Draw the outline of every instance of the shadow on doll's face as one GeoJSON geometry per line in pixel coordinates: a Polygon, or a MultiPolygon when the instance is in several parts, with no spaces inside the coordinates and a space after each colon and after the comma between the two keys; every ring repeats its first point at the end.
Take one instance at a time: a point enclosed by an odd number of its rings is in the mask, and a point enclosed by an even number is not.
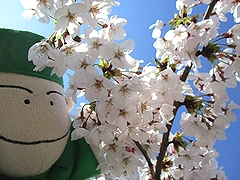
{"type": "Polygon", "coordinates": [[[63,90],[62,86],[54,82],[35,77],[9,73],[0,73],[0,118],[0,173],[9,175],[22,177],[27,176],[31,176],[42,173],[49,169],[57,160],[61,155],[64,149],[68,139],[71,122],[68,114],[67,105],[64,97],[63,96],[63,90]]]}

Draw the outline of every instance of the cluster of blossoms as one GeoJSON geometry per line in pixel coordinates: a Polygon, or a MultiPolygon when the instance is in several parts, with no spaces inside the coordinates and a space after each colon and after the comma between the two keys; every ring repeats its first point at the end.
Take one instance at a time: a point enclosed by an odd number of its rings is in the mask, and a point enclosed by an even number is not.
{"type": "Polygon", "coordinates": [[[217,139],[225,139],[225,129],[229,127],[231,121],[236,121],[236,117],[232,110],[240,107],[228,99],[227,88],[234,88],[240,80],[240,28],[238,23],[227,32],[219,34],[218,30],[221,21],[226,21],[225,13],[231,12],[236,23],[240,21],[239,7],[240,2],[235,0],[223,0],[214,2],[209,0],[176,0],[176,7],[179,12],[169,23],[172,28],[161,38],[161,30],[166,24],[159,20],[149,28],[153,28],[152,37],[156,39],[153,45],[156,50],[156,67],[148,64],[141,68],[142,61],[134,59],[130,54],[134,48],[134,40],[124,40],[126,33],[123,27],[127,23],[126,19],[120,18],[116,15],[109,17],[112,7],[120,4],[112,0],[83,0],[79,2],[72,0],[20,0],[24,8],[23,17],[30,19],[33,15],[41,22],[46,23],[50,21],[49,16],[55,20],[55,30],[50,37],[32,46],[29,51],[29,60],[33,61],[36,71],[40,71],[46,67],[53,67],[52,73],[62,77],[69,70],[73,71],[73,75],[69,75],[69,87],[66,92],[66,97],[70,98],[77,104],[77,96],[84,95],[88,103],[81,103],[74,118],[73,125],[75,129],[72,133],[72,141],[84,137],[91,146],[95,146],[100,148],[97,156],[100,162],[98,167],[105,176],[109,175],[123,179],[213,179],[226,179],[224,172],[218,167],[215,159],[218,155],[213,146],[217,139]],[[180,123],[182,129],[174,134],[169,134],[177,111],[180,106],[185,106],[187,111],[182,113],[180,123]],[[213,9],[203,17],[191,16],[192,8],[200,4],[207,4],[213,9]],[[200,72],[203,58],[207,59],[213,68],[207,73],[200,72]],[[159,149],[167,143],[164,153],[159,149]],[[217,41],[227,43],[222,47],[217,41]],[[156,174],[157,170],[161,165],[160,174],[156,174]],[[163,137],[168,135],[167,140],[163,137]]]}

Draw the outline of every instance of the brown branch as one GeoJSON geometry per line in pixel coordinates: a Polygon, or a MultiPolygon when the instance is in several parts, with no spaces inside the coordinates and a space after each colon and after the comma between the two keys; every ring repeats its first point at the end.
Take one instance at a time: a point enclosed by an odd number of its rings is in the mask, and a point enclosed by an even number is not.
{"type": "MultiPolygon", "coordinates": [[[[157,159],[156,170],[154,175],[153,180],[160,180],[160,176],[163,166],[163,160],[169,144],[169,135],[171,131],[172,125],[176,116],[177,112],[181,105],[181,103],[177,101],[174,101],[175,110],[174,108],[173,112],[174,118],[169,122],[172,124],[167,124],[166,126],[168,130],[167,132],[163,134],[162,142],[159,153],[157,159]]],[[[185,82],[192,67],[192,63],[191,65],[186,67],[180,79],[183,82],[185,82]]]]}
{"type": "MultiPolygon", "coordinates": [[[[156,170],[153,177],[153,180],[160,180],[161,170],[162,172],[163,166],[163,160],[169,144],[169,135],[171,131],[172,125],[176,116],[177,112],[181,105],[181,103],[177,101],[174,101],[174,103],[175,109],[173,110],[174,118],[170,121],[171,125],[166,125],[166,126],[168,130],[167,132],[163,134],[162,142],[159,153],[157,159],[156,170]]],[[[212,12],[215,5],[218,1],[219,0],[212,0],[207,9],[205,15],[203,19],[209,19],[209,16],[210,18],[212,12]]],[[[186,67],[180,79],[181,81],[185,82],[189,74],[192,67],[192,63],[191,65],[186,67]]]]}
{"type": "MultiPolygon", "coordinates": [[[[168,130],[167,132],[163,134],[162,142],[161,145],[159,153],[157,157],[156,171],[155,172],[153,178],[153,180],[160,180],[160,176],[163,166],[163,159],[167,150],[167,148],[169,144],[169,135],[171,131],[172,125],[176,116],[177,112],[181,105],[181,103],[177,101],[174,101],[174,103],[175,109],[173,110],[174,118],[170,121],[171,125],[167,124],[166,126],[168,130]]],[[[188,69],[191,67],[186,67],[184,71],[184,72],[189,70],[188,69]]],[[[187,76],[183,78],[184,79],[188,78],[187,77],[187,76]]],[[[189,74],[184,73],[187,75],[189,74]]]]}
{"type": "Polygon", "coordinates": [[[205,14],[203,18],[203,20],[209,19],[209,17],[210,17],[214,7],[219,0],[212,0],[207,9],[205,14]]]}
{"type": "Polygon", "coordinates": [[[133,140],[134,142],[141,152],[146,160],[150,170],[151,175],[153,176],[154,172],[154,171],[153,165],[148,155],[146,150],[144,150],[140,143],[137,141],[133,140]]]}
{"type": "MultiPolygon", "coordinates": [[[[172,125],[174,122],[177,112],[181,105],[181,103],[177,101],[174,101],[174,104],[175,108],[173,111],[174,118],[170,121],[171,125],[167,124],[166,126],[168,130],[167,132],[163,134],[162,142],[161,145],[158,156],[157,155],[157,160],[156,169],[154,173],[153,165],[150,160],[147,153],[138,141],[133,140],[134,142],[141,152],[146,160],[150,169],[150,170],[152,177],[153,180],[160,180],[161,170],[162,172],[163,166],[163,160],[169,144],[169,135],[171,131],[172,125]]],[[[209,16],[210,18],[212,12],[215,5],[219,0],[212,0],[207,9],[203,18],[203,20],[209,19],[209,16]]],[[[192,67],[192,63],[191,65],[186,67],[180,79],[183,82],[185,82],[189,74],[192,67]]]]}

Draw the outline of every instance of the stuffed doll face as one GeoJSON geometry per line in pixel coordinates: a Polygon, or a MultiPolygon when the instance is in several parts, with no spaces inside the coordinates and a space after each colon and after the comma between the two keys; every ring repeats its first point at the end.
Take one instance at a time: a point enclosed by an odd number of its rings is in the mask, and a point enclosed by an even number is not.
{"type": "Polygon", "coordinates": [[[60,84],[43,79],[35,77],[10,73],[0,73],[0,92],[1,96],[0,105],[0,157],[0,174],[22,177],[27,176],[31,176],[43,173],[51,167],[61,155],[66,145],[69,134],[70,120],[68,116],[67,106],[63,95],[63,90],[60,84]]]}

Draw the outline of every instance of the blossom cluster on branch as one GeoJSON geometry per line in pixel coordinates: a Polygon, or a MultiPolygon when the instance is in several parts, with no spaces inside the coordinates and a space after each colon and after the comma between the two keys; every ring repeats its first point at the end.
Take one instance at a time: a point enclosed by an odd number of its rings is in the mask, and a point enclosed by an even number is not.
{"type": "Polygon", "coordinates": [[[69,70],[73,71],[73,76],[69,75],[69,87],[66,92],[66,97],[71,98],[76,104],[78,95],[84,96],[89,103],[81,103],[73,122],[74,130],[71,136],[73,141],[84,137],[88,143],[100,147],[99,156],[101,162],[98,167],[105,176],[108,174],[119,179],[195,179],[218,180],[227,179],[223,171],[219,168],[215,159],[219,155],[213,147],[217,140],[225,139],[225,129],[229,127],[231,121],[236,121],[236,117],[232,110],[240,107],[228,98],[227,88],[235,88],[240,80],[240,24],[235,24],[226,32],[219,33],[221,22],[227,21],[226,14],[232,12],[235,23],[240,22],[240,0],[176,0],[176,7],[179,12],[167,24],[159,20],[148,28],[153,29],[152,37],[156,39],[153,45],[156,50],[155,66],[146,62],[142,67],[143,61],[134,59],[131,55],[135,45],[132,39],[125,40],[126,33],[124,29],[127,20],[116,15],[110,16],[112,6],[117,6],[121,3],[111,0],[84,0],[80,2],[73,0],[20,0],[25,9],[22,16],[29,19],[34,15],[41,23],[49,23],[51,17],[55,20],[55,30],[48,38],[32,46],[29,51],[29,58],[35,65],[35,71],[40,71],[47,67],[53,67],[52,73],[62,77],[69,70]],[[182,113],[180,123],[181,129],[174,133],[170,133],[179,106],[184,106],[186,111],[182,113]],[[209,7],[203,15],[191,15],[192,9],[204,4],[209,7]],[[211,67],[210,72],[205,72],[201,69],[203,61],[208,61],[211,67]],[[171,26],[165,35],[161,38],[161,29],[167,26],[171,26]]]}

